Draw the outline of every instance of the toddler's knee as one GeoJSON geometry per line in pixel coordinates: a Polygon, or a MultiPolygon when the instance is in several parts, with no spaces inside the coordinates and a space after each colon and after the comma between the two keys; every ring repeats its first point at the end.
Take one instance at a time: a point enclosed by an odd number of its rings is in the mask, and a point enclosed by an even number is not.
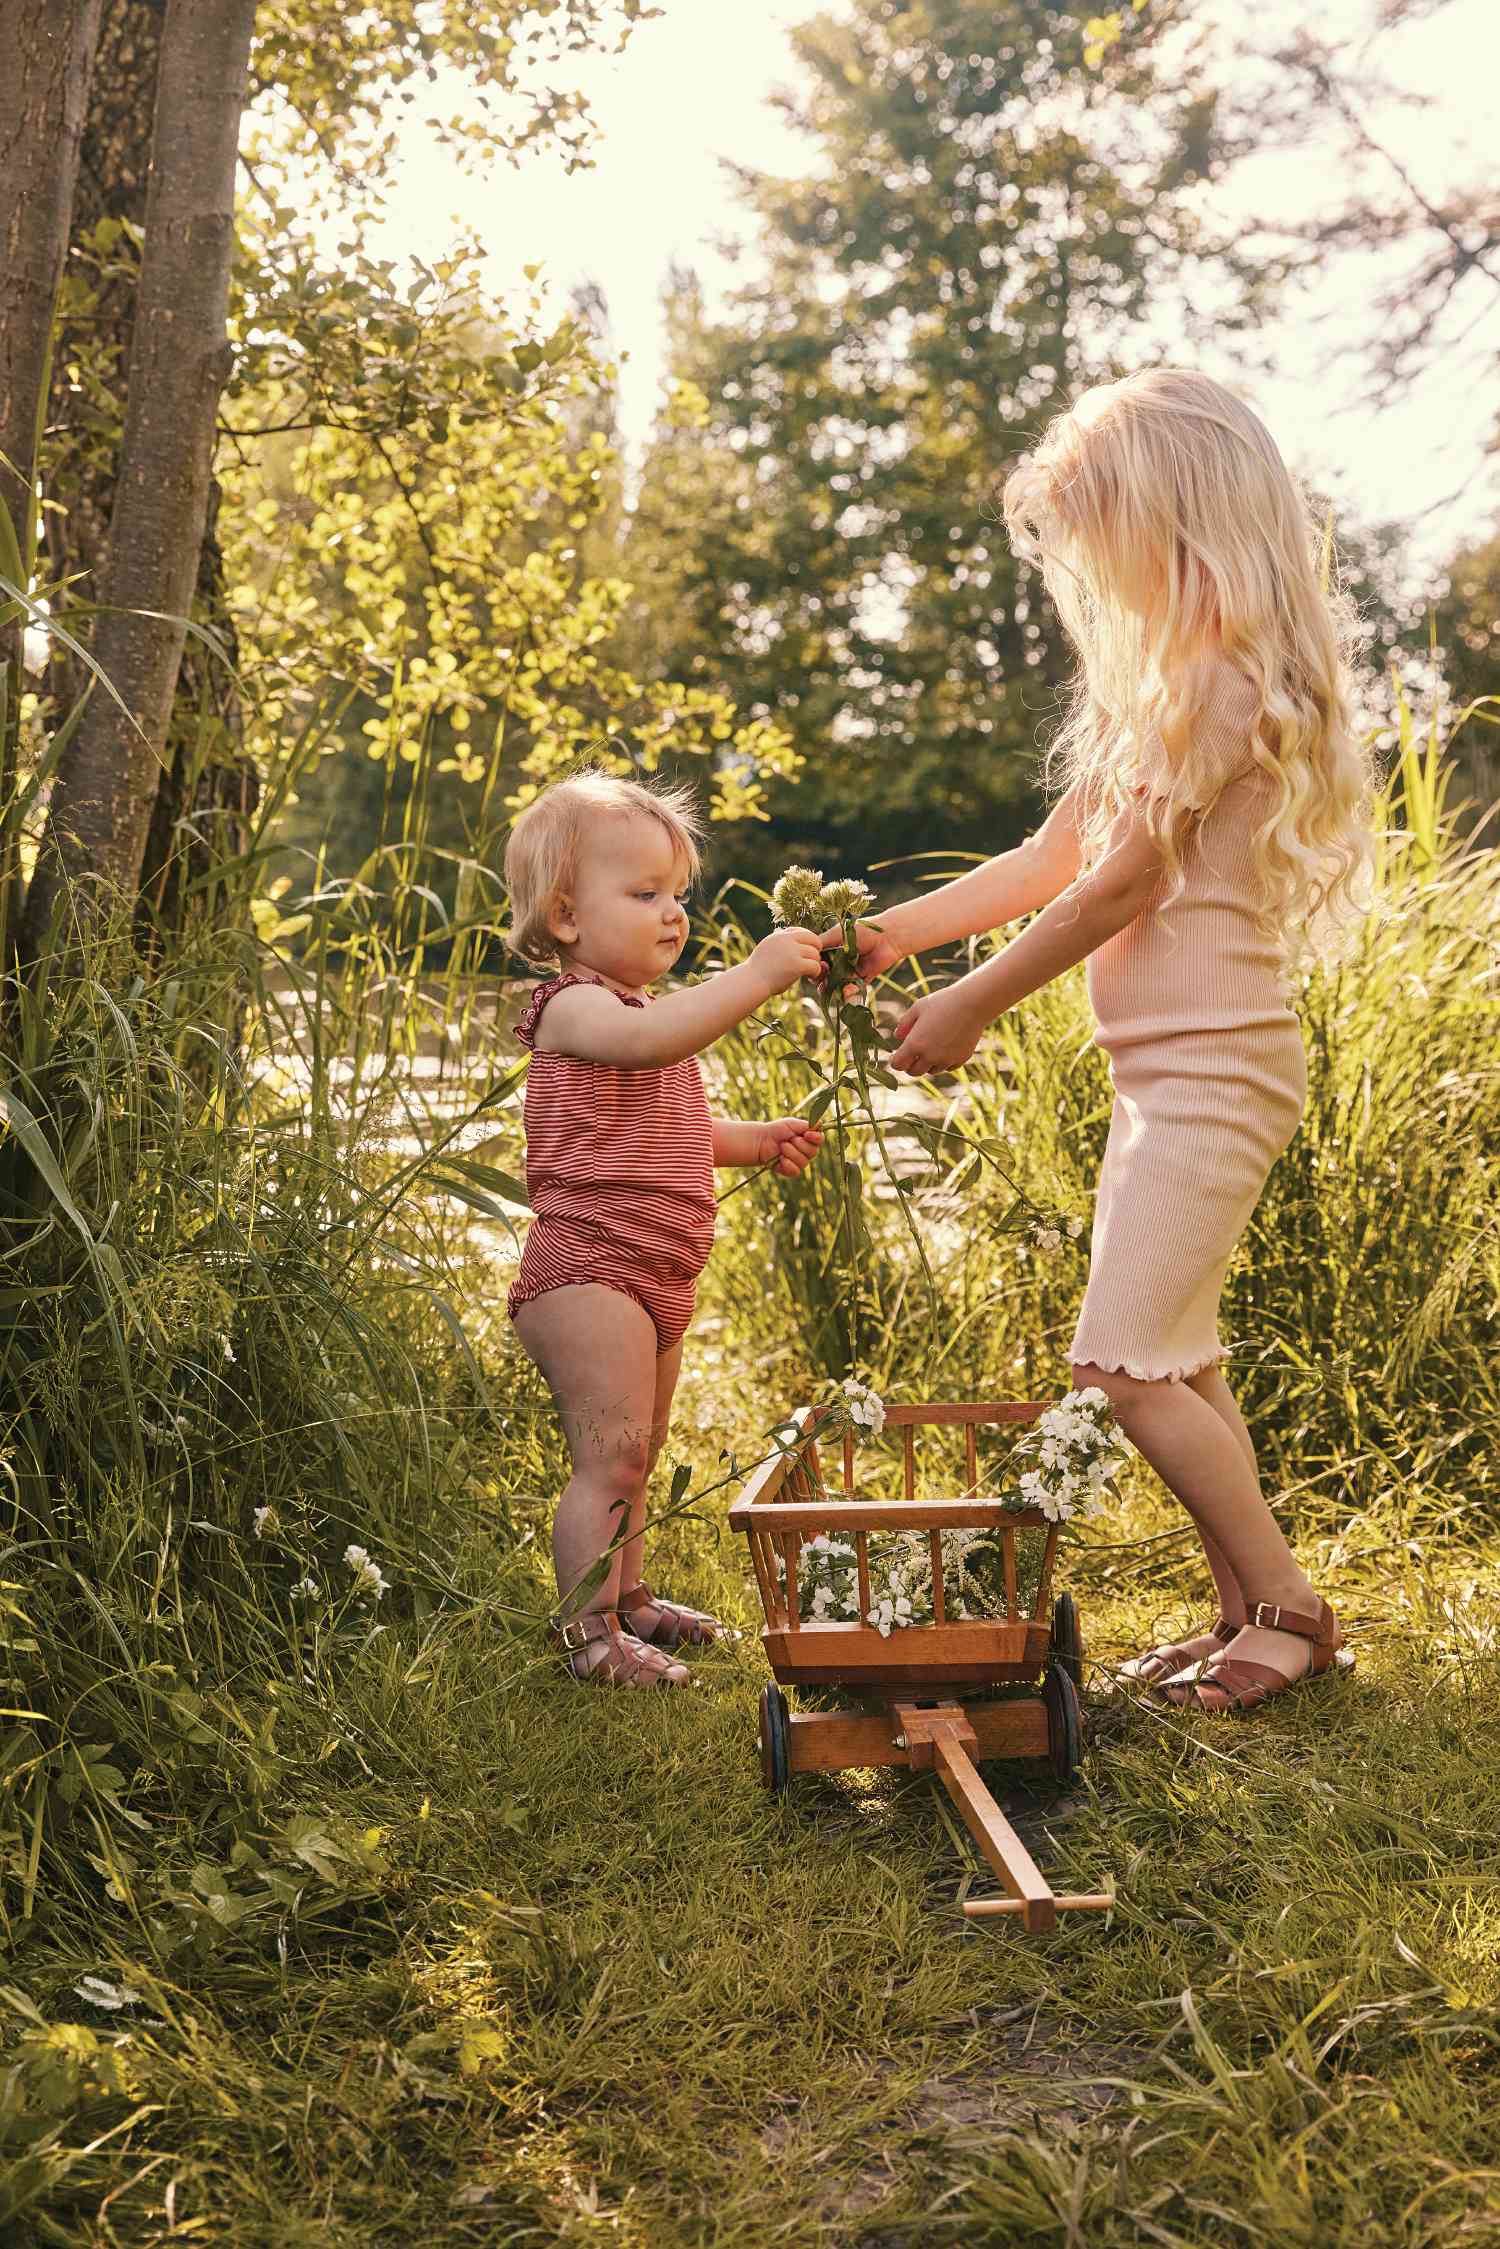
{"type": "Polygon", "coordinates": [[[611,1501],[629,1501],[638,1495],[649,1473],[651,1458],[650,1446],[645,1437],[631,1437],[622,1440],[608,1456],[595,1464],[589,1476],[611,1501]]]}

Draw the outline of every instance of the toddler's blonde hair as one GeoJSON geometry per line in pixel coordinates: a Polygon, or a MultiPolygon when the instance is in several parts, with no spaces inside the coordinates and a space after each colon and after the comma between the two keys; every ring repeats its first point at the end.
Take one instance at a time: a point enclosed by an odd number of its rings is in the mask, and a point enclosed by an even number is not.
{"type": "Polygon", "coordinates": [[[1263,927],[1287,955],[1327,940],[1362,907],[1371,850],[1372,761],[1351,724],[1349,662],[1355,619],[1335,580],[1331,548],[1263,423],[1242,400],[1213,380],[1191,371],[1158,367],[1085,391],[1009,476],[1003,493],[1007,527],[1019,554],[1036,561],[1081,660],[1066,720],[1049,756],[1065,787],[1079,783],[1086,857],[1093,862],[1134,789],[1147,785],[1147,816],[1177,887],[1190,819],[1215,793],[1210,705],[1222,702],[1225,661],[1244,685],[1253,761],[1274,785],[1254,840],[1263,927]],[[1165,747],[1168,784],[1162,788],[1152,745],[1165,747]]]}
{"type": "Polygon", "coordinates": [[[703,822],[689,789],[647,784],[601,772],[584,772],[548,786],[517,816],[507,842],[503,867],[513,919],[507,942],[522,957],[542,965],[559,959],[559,945],[548,924],[551,915],[567,895],[575,876],[580,839],[589,823],[609,817],[644,816],[656,821],[670,838],[690,883],[699,879],[703,822]]]}

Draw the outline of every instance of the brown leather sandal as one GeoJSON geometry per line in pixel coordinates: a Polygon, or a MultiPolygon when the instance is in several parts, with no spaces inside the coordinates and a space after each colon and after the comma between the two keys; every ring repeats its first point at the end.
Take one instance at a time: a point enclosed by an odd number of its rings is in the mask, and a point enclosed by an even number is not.
{"type": "Polygon", "coordinates": [[[1230,1623],[1220,1614],[1202,1635],[1191,1635],[1184,1643],[1166,1643],[1155,1646],[1116,1668],[1116,1676],[1136,1685],[1154,1686],[1181,1671],[1186,1665],[1211,1659],[1192,1655],[1189,1644],[1192,1638],[1208,1636],[1226,1647],[1241,1627],[1230,1623]]]}
{"type": "Polygon", "coordinates": [[[549,1620],[549,1635],[562,1654],[567,1671],[575,1680],[623,1687],[646,1686],[683,1687],[692,1683],[687,1673],[661,1650],[649,1646],[623,1627],[615,1610],[589,1612],[566,1621],[556,1617],[549,1620]],[[604,1651],[593,1657],[590,1653],[594,1648],[604,1651]]]}
{"type": "Polygon", "coordinates": [[[1248,1715],[1268,1700],[1329,1674],[1335,1668],[1352,1669],[1353,1656],[1345,1649],[1338,1621],[1329,1603],[1320,1599],[1316,1617],[1293,1612],[1271,1602],[1250,1603],[1246,1623],[1253,1628],[1284,1632],[1309,1642],[1309,1656],[1306,1670],[1289,1678],[1265,1664],[1229,1657],[1209,1658],[1201,1675],[1158,1685],[1153,1691],[1177,1707],[1217,1715],[1248,1715]]]}
{"type": "Polygon", "coordinates": [[[661,1598],[643,1582],[621,1592],[616,1605],[642,1643],[665,1650],[709,1645],[726,1635],[726,1628],[719,1618],[661,1598]],[[654,1609],[657,1613],[649,1629],[638,1626],[634,1620],[646,1609],[654,1609]]]}

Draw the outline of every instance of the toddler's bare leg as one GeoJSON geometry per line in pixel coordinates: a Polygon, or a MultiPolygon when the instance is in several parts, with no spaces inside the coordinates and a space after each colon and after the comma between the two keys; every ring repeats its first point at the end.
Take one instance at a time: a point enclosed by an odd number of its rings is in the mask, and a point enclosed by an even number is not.
{"type": "MultiPolygon", "coordinates": [[[[563,1602],[607,1549],[628,1530],[631,1511],[643,1503],[655,1406],[657,1359],[655,1326],[642,1308],[620,1292],[594,1283],[557,1289],[518,1307],[514,1323],[521,1341],[548,1381],[558,1408],[570,1454],[573,1473],[557,1505],[553,1527],[553,1552],[559,1596],[563,1602]]],[[[615,1552],[602,1583],[586,1599],[589,1609],[614,1608],[621,1584],[621,1552],[615,1552]]]]}
{"type": "MultiPolygon", "coordinates": [[[[1144,1382],[1083,1364],[1073,1371],[1077,1388],[1096,1386],[1106,1391],[1125,1432],[1191,1516],[1206,1544],[1212,1540],[1234,1581],[1257,1600],[1278,1603],[1297,1613],[1316,1613],[1316,1597],[1269,1509],[1244,1442],[1215,1407],[1187,1382],[1144,1382]]],[[[1246,1626],[1232,1644],[1234,1656],[1283,1670],[1289,1678],[1306,1669],[1307,1645],[1293,1636],[1246,1626]]]]}
{"type": "Polygon", "coordinates": [[[644,1574],[644,1545],[643,1526],[647,1510],[647,1484],[670,1428],[671,1407],[680,1371],[685,1338],[656,1357],[654,1389],[645,1470],[639,1495],[632,1507],[629,1520],[630,1535],[622,1551],[620,1584],[627,1588],[640,1584],[644,1574]]]}

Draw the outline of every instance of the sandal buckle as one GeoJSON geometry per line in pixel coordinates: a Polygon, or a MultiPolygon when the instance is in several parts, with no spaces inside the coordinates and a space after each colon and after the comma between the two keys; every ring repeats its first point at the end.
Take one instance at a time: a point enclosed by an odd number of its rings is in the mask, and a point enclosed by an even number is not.
{"type": "Polygon", "coordinates": [[[563,1650],[570,1654],[584,1651],[589,1644],[583,1620],[576,1618],[560,1622],[557,1627],[560,1644],[563,1650]]]}
{"type": "Polygon", "coordinates": [[[1282,1605],[1265,1602],[1258,1602],[1249,1616],[1249,1621],[1255,1628],[1277,1630],[1281,1628],[1282,1605]]]}

